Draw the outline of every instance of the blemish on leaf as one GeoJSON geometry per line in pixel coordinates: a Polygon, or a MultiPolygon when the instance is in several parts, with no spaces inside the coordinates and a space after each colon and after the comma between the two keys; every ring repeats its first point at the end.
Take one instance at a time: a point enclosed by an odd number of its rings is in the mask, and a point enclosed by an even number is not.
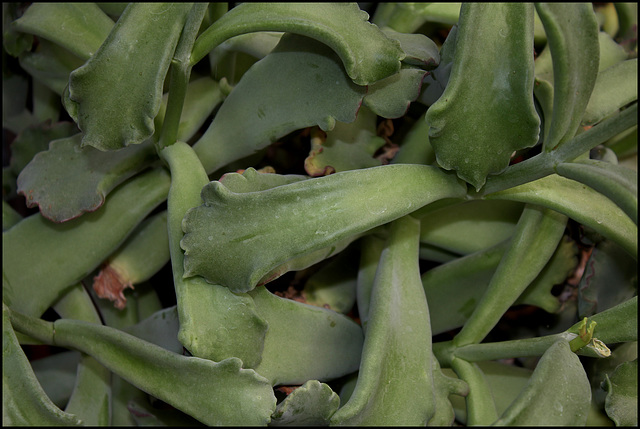
{"type": "Polygon", "coordinates": [[[94,277],[93,288],[99,298],[107,299],[114,302],[114,307],[115,307],[121,310],[125,308],[126,304],[126,299],[123,292],[126,288],[134,289],[133,285],[128,281],[116,270],[110,265],[105,265],[97,276],[94,277]]]}

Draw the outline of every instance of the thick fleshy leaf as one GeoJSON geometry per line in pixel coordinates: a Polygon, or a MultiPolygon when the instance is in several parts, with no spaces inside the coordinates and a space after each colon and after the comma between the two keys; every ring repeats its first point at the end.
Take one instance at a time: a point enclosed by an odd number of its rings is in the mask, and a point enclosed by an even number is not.
{"type": "Polygon", "coordinates": [[[13,309],[38,317],[69,288],[93,271],[117,248],[143,219],[159,204],[165,200],[169,189],[169,178],[165,169],[156,169],[132,178],[112,192],[99,210],[62,224],[55,224],[38,213],[26,218],[3,234],[3,301],[13,309]]]}
{"type": "Polygon", "coordinates": [[[333,425],[425,425],[434,415],[436,406],[434,397],[433,364],[429,310],[420,280],[418,261],[420,221],[408,216],[394,221],[379,263],[368,313],[368,322],[357,384],[348,402],[338,410],[331,420],[333,425]]]}
{"type": "Polygon", "coordinates": [[[120,18],[101,47],[83,66],[71,73],[69,80],[68,104],[73,107],[67,109],[83,132],[82,146],[89,145],[104,151],[119,149],[129,145],[142,143],[154,133],[153,121],[160,108],[164,80],[186,17],[192,5],[188,3],[131,3],[120,18]]]}
{"type": "Polygon", "coordinates": [[[333,130],[336,121],[353,123],[367,88],[354,84],[345,73],[343,67],[335,53],[328,46],[307,37],[285,34],[275,49],[243,75],[242,79],[225,100],[207,131],[193,146],[208,173],[212,172],[229,163],[252,154],[292,131],[310,126],[319,125],[322,130],[333,130]]]}
{"type": "Polygon", "coordinates": [[[599,73],[592,93],[582,119],[582,125],[592,125],[598,122],[614,112],[637,99],[637,83],[638,79],[637,68],[637,58],[618,63],[599,73]]]}
{"type": "Polygon", "coordinates": [[[487,4],[469,3],[462,6],[453,66],[446,89],[438,101],[429,108],[426,119],[430,126],[429,136],[439,164],[446,169],[454,169],[460,177],[479,189],[484,185],[487,175],[500,172],[508,166],[512,151],[533,146],[538,140],[540,120],[535,110],[533,99],[533,8],[532,4],[516,3],[487,4]],[[478,60],[478,52],[482,52],[482,61],[478,60]]]}
{"type": "Polygon", "coordinates": [[[82,133],[67,138],[51,141],[48,150],[38,153],[22,171],[18,177],[18,192],[24,195],[29,207],[38,206],[43,216],[55,222],[64,222],[80,216],[84,213],[94,211],[101,207],[108,193],[121,183],[140,171],[148,167],[152,161],[158,158],[151,142],[114,152],[103,152],[92,147],[81,147],[82,133]]]}
{"type": "Polygon", "coordinates": [[[551,118],[546,119],[550,123],[548,135],[546,135],[544,145],[547,150],[552,150],[574,136],[578,128],[597,78],[599,65],[599,31],[592,5],[588,3],[536,3],[535,8],[543,24],[553,62],[553,112],[551,118]]]}
{"type": "Polygon", "coordinates": [[[599,233],[621,245],[630,255],[637,259],[637,225],[612,201],[598,192],[578,182],[553,174],[543,178],[505,190],[490,194],[485,198],[490,199],[496,198],[537,204],[547,207],[564,214],[579,222],[592,228],[599,233]]]}
{"type": "Polygon", "coordinates": [[[431,70],[438,66],[440,59],[438,48],[436,44],[430,39],[424,35],[419,33],[403,33],[395,31],[386,27],[383,31],[388,37],[398,40],[405,55],[402,61],[406,64],[420,67],[426,70],[431,70]]]}
{"type": "Polygon", "coordinates": [[[88,60],[100,47],[114,26],[114,22],[94,3],[74,3],[53,2],[49,3],[33,3],[21,18],[15,21],[11,26],[16,30],[32,34],[49,40],[65,48],[84,60],[88,60]]]}
{"type": "Polygon", "coordinates": [[[2,361],[3,373],[3,425],[51,426],[79,425],[82,423],[75,415],[64,412],[56,406],[46,394],[38,382],[31,366],[19,343],[9,318],[9,311],[3,302],[3,357],[2,361]]]}
{"type": "Polygon", "coordinates": [[[183,237],[182,223],[186,212],[200,203],[200,190],[209,180],[200,161],[191,146],[183,142],[177,142],[161,150],[160,154],[171,169],[171,186],[168,198],[168,225],[172,272],[180,324],[178,339],[194,356],[217,361],[232,357],[241,359],[245,368],[253,368],[260,362],[265,334],[268,329],[268,324],[257,312],[253,300],[245,294],[234,294],[230,289],[218,284],[209,284],[201,277],[184,278],[184,255],[179,243],[183,237]]]}
{"type": "Polygon", "coordinates": [[[637,359],[632,361],[624,363],[617,367],[610,377],[607,377],[604,386],[608,393],[606,399],[605,408],[608,415],[618,426],[638,426],[638,401],[637,394],[638,368],[637,359]]]}
{"type": "Polygon", "coordinates": [[[404,54],[397,41],[388,37],[374,25],[368,22],[369,15],[360,9],[356,3],[244,3],[233,8],[198,37],[192,51],[192,63],[198,62],[212,49],[227,39],[240,34],[261,31],[280,31],[298,34],[313,38],[326,45],[338,54],[350,78],[358,85],[367,85],[391,75],[399,70],[404,54]]]}
{"type": "Polygon", "coordinates": [[[339,242],[393,220],[441,198],[463,197],[467,192],[454,176],[434,167],[415,165],[387,165],[365,169],[348,171],[302,181],[259,192],[235,193],[216,180],[210,183],[201,190],[204,204],[191,210],[186,214],[183,225],[185,234],[181,244],[185,252],[185,276],[201,275],[210,282],[226,286],[235,292],[245,292],[254,288],[273,269],[291,259],[332,246],[339,242]]]}
{"type": "Polygon", "coordinates": [[[92,356],[110,370],[137,387],[208,425],[240,425],[244,426],[261,425],[268,423],[276,405],[276,399],[267,380],[252,370],[241,368],[242,362],[239,358],[231,358],[218,362],[174,353],[116,329],[101,325],[68,319],[60,319],[52,323],[13,313],[10,320],[17,328],[53,345],[75,349],[92,356]]]}
{"type": "Polygon", "coordinates": [[[561,163],[556,167],[556,171],[562,176],[578,181],[589,186],[600,193],[606,196],[615,203],[637,224],[638,220],[637,183],[637,171],[607,162],[589,159],[572,162],[561,163]]]}
{"type": "Polygon", "coordinates": [[[562,426],[567,425],[582,425],[586,423],[591,401],[591,389],[588,377],[579,359],[571,350],[567,342],[560,340],[550,347],[541,358],[528,383],[520,394],[494,424],[501,426],[523,426],[546,425],[562,426]]]}
{"type": "Polygon", "coordinates": [[[480,342],[498,322],[500,318],[540,273],[556,250],[563,235],[568,218],[561,214],[539,206],[527,205],[523,211],[507,250],[504,254],[491,280],[486,292],[481,299],[463,328],[454,339],[454,343],[458,346],[480,342]]]}
{"type": "Polygon", "coordinates": [[[248,293],[254,301],[258,314],[267,321],[269,328],[265,337],[261,363],[254,368],[257,373],[267,378],[272,385],[298,385],[310,380],[328,381],[348,374],[357,370],[361,355],[363,340],[362,328],[351,319],[334,311],[279,297],[271,293],[263,286],[248,293]]]}
{"type": "Polygon", "coordinates": [[[338,408],[340,404],[340,397],[327,385],[316,380],[310,380],[289,394],[277,407],[269,426],[282,426],[286,425],[307,426],[324,426],[328,425],[329,420],[338,408]]]}
{"type": "Polygon", "coordinates": [[[356,299],[357,267],[353,252],[347,251],[341,253],[309,278],[305,284],[302,294],[306,303],[322,307],[329,308],[337,312],[345,314],[352,310],[356,299]]]}
{"type": "Polygon", "coordinates": [[[367,168],[381,165],[381,162],[373,157],[374,153],[385,143],[384,139],[376,135],[377,115],[368,108],[361,108],[355,121],[349,124],[337,122],[333,130],[326,132],[326,138],[323,142],[321,137],[313,136],[311,140],[311,149],[309,155],[305,160],[305,170],[309,175],[314,177],[326,175],[334,172],[367,168]]]}
{"type": "Polygon", "coordinates": [[[70,122],[61,122],[52,124],[48,123],[43,123],[25,128],[16,138],[11,145],[11,158],[8,166],[3,168],[3,186],[6,190],[8,196],[17,191],[17,185],[15,181],[21,172],[31,161],[37,153],[48,150],[50,141],[70,136],[78,132],[76,125],[70,122]]]}

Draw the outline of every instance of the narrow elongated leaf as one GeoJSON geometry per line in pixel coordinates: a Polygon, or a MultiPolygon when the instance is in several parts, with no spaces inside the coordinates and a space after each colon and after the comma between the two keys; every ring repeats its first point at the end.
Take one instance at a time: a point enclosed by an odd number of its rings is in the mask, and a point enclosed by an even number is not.
{"type": "Polygon", "coordinates": [[[373,24],[368,22],[368,14],[360,9],[356,3],[288,3],[244,3],[233,8],[198,37],[194,46],[191,61],[195,64],[212,49],[227,39],[240,34],[259,31],[281,31],[303,35],[315,39],[328,46],[338,54],[350,78],[358,85],[367,85],[398,72],[404,53],[397,41],[388,37],[373,24]]]}
{"type": "Polygon", "coordinates": [[[430,202],[447,197],[463,197],[466,192],[455,177],[434,167],[414,165],[389,165],[343,172],[290,184],[259,192],[235,193],[219,182],[212,182],[203,188],[202,195],[204,204],[191,210],[186,214],[183,226],[185,234],[181,244],[185,252],[185,276],[201,275],[212,283],[225,285],[235,292],[243,292],[253,289],[273,269],[289,260],[330,246],[414,211],[430,202]]]}
{"type": "Polygon", "coordinates": [[[561,340],[552,345],[543,355],[526,386],[520,394],[494,424],[500,426],[522,426],[545,425],[561,426],[568,425],[582,425],[586,423],[591,401],[591,389],[589,380],[579,359],[570,349],[568,342],[561,340]]]}
{"type": "Polygon", "coordinates": [[[367,89],[354,84],[345,73],[338,57],[325,45],[307,37],[286,34],[271,53],[251,67],[225,100],[207,131],[193,146],[208,173],[212,172],[233,161],[248,156],[272,143],[277,139],[295,130],[310,126],[319,125],[322,130],[333,130],[336,121],[353,122],[367,89]]]}
{"type": "Polygon", "coordinates": [[[544,27],[553,62],[553,112],[551,118],[547,119],[551,124],[544,143],[546,150],[554,149],[575,135],[595,84],[599,66],[599,45],[598,26],[591,3],[536,3],[535,7],[544,27]]]}
{"type": "Polygon", "coordinates": [[[254,368],[257,373],[267,378],[271,384],[298,385],[312,379],[326,381],[341,377],[357,370],[362,350],[363,338],[362,328],[351,319],[334,311],[279,297],[271,293],[263,286],[250,292],[259,315],[267,321],[269,328],[265,337],[261,363],[254,368]]]}
{"type": "Polygon", "coordinates": [[[208,182],[208,178],[192,147],[183,142],[177,142],[161,150],[160,154],[170,167],[171,175],[171,186],[168,199],[168,224],[170,253],[180,326],[178,340],[195,356],[218,361],[231,357],[240,358],[245,368],[255,367],[260,361],[265,334],[268,328],[267,322],[257,313],[253,300],[245,294],[235,294],[227,288],[218,284],[209,284],[201,277],[183,278],[184,268],[184,256],[179,242],[183,238],[182,223],[185,212],[198,204],[200,189],[208,182]]]}
{"type": "Polygon", "coordinates": [[[397,220],[392,224],[389,238],[382,254],[377,272],[368,313],[368,322],[357,384],[348,402],[335,413],[330,422],[335,425],[424,425],[434,416],[436,405],[434,396],[433,363],[431,349],[431,332],[428,306],[420,280],[417,254],[419,250],[419,221],[407,216],[397,220]]]}
{"type": "Polygon", "coordinates": [[[25,196],[28,207],[38,206],[43,216],[55,222],[63,222],[79,217],[84,213],[94,211],[102,206],[108,193],[118,185],[145,168],[157,158],[150,140],[147,144],[139,145],[116,152],[103,152],[92,147],[81,147],[82,133],[70,137],[52,141],[47,151],[40,152],[22,171],[18,177],[18,192],[25,196]]]}
{"type": "Polygon", "coordinates": [[[3,425],[55,426],[78,425],[82,423],[75,415],[63,412],[48,397],[38,382],[31,366],[19,343],[9,318],[9,311],[3,301],[3,357],[2,361],[3,373],[3,425]]]}
{"type": "Polygon", "coordinates": [[[115,23],[94,3],[76,3],[53,2],[49,3],[33,3],[21,18],[12,23],[12,29],[36,35],[60,45],[84,60],[88,60],[100,47],[111,31],[115,23]]]}
{"type": "Polygon", "coordinates": [[[244,426],[261,425],[268,423],[276,405],[276,399],[267,380],[252,370],[241,368],[242,362],[239,358],[230,358],[219,362],[177,354],[113,328],[86,322],[67,319],[60,319],[53,324],[15,313],[11,317],[12,323],[19,325],[19,329],[28,331],[29,335],[41,335],[41,340],[48,340],[44,335],[49,331],[53,345],[76,349],[92,356],[110,370],[137,387],[208,425],[240,425],[244,426]]]}
{"type": "Polygon", "coordinates": [[[533,203],[547,207],[564,214],[581,223],[589,226],[599,233],[621,245],[630,255],[637,259],[637,225],[612,201],[598,192],[576,181],[553,174],[543,178],[505,190],[490,194],[485,198],[490,199],[494,198],[533,203]]]}
{"type": "Polygon", "coordinates": [[[606,196],[619,206],[637,225],[638,218],[637,199],[637,171],[621,166],[602,161],[594,160],[580,160],[580,161],[569,163],[561,163],[556,167],[556,171],[562,176],[578,181],[587,185],[606,196]]]}
{"type": "Polygon", "coordinates": [[[30,315],[39,316],[68,288],[74,285],[96,268],[118,247],[141,221],[159,204],[165,200],[169,187],[169,177],[164,169],[156,169],[131,179],[112,192],[101,209],[63,224],[55,224],[38,214],[26,218],[3,234],[3,301],[12,308],[30,315]]]}
{"type": "Polygon", "coordinates": [[[429,136],[439,164],[446,169],[454,169],[460,177],[479,189],[484,185],[487,175],[500,172],[507,167],[513,151],[535,145],[538,139],[540,121],[533,103],[533,90],[534,68],[532,51],[533,47],[533,5],[524,3],[468,3],[462,5],[453,66],[446,89],[438,101],[429,108],[426,119],[430,126],[429,136]]]}
{"type": "Polygon", "coordinates": [[[508,248],[504,254],[497,268],[485,293],[462,330],[454,339],[454,343],[458,346],[480,342],[498,322],[500,318],[540,273],[556,250],[564,232],[568,218],[562,214],[537,206],[527,205],[524,209],[508,248]]]}
{"type": "Polygon", "coordinates": [[[186,16],[191,7],[192,3],[131,3],[120,18],[101,47],[83,66],[71,73],[69,80],[68,111],[83,132],[82,146],[89,145],[104,151],[120,149],[131,144],[140,144],[154,133],[153,120],[160,108],[163,83],[186,16]]]}

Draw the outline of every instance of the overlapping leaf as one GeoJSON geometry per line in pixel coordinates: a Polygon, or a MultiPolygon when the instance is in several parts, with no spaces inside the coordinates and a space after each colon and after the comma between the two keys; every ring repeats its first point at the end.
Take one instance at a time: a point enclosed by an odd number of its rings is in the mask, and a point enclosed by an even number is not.
{"type": "MultiPolygon", "coordinates": [[[[203,205],[190,210],[185,217],[183,225],[185,234],[181,244],[185,252],[185,276],[201,275],[212,283],[225,285],[235,292],[244,292],[252,289],[267,276],[270,271],[291,259],[333,246],[337,243],[412,212],[430,202],[447,197],[463,197],[466,188],[460,185],[455,177],[434,167],[415,165],[390,165],[338,173],[328,176],[306,180],[258,192],[236,193],[219,182],[210,182],[202,191],[203,205]]],[[[332,249],[324,257],[333,254],[332,249]]]]}
{"type": "Polygon", "coordinates": [[[103,152],[92,147],[81,147],[81,133],[70,137],[52,141],[47,151],[39,152],[18,176],[18,192],[24,195],[28,206],[38,206],[43,216],[55,222],[64,222],[80,216],[84,213],[97,210],[104,202],[107,194],[118,185],[138,172],[146,168],[156,158],[155,151],[150,141],[145,144],[127,148],[117,152],[103,152]]]}
{"type": "Polygon", "coordinates": [[[212,25],[197,39],[193,49],[192,62],[196,63],[206,55],[210,50],[229,38],[240,34],[259,31],[281,31],[298,34],[315,39],[330,48],[338,54],[350,78],[358,85],[367,85],[396,73],[400,67],[400,62],[404,57],[404,53],[396,40],[387,37],[375,25],[368,22],[368,14],[360,9],[356,3],[245,3],[237,6],[212,25]]]}
{"type": "Polygon", "coordinates": [[[89,145],[104,151],[120,149],[131,144],[140,144],[154,133],[154,119],[160,108],[164,80],[186,16],[191,7],[191,3],[131,3],[120,18],[99,50],[85,64],[70,75],[68,97],[64,106],[83,132],[82,146],[89,145]]]}
{"type": "Polygon", "coordinates": [[[507,167],[512,151],[532,146],[537,143],[540,121],[533,104],[533,6],[529,4],[470,4],[462,5],[453,66],[447,87],[439,100],[428,109],[426,119],[430,126],[429,137],[436,154],[438,162],[443,168],[455,170],[460,177],[479,189],[484,185],[487,175],[500,172],[507,167]]]}

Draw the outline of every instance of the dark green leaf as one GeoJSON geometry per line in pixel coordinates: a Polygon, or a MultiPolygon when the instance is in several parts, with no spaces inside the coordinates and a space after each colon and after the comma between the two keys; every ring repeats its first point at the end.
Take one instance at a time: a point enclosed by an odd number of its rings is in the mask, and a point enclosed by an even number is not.
{"type": "Polygon", "coordinates": [[[71,73],[69,78],[68,111],[83,132],[82,146],[89,145],[104,151],[119,149],[129,145],[142,143],[154,133],[153,121],[160,108],[164,80],[187,14],[191,8],[191,3],[131,3],[120,18],[99,50],[83,66],[71,73]]]}
{"type": "Polygon", "coordinates": [[[604,386],[608,393],[606,400],[605,408],[608,415],[616,424],[616,426],[638,426],[637,390],[638,374],[638,369],[637,358],[635,360],[621,364],[606,380],[604,386]]]}
{"type": "Polygon", "coordinates": [[[453,66],[446,89],[438,101],[429,108],[426,118],[431,127],[429,136],[439,164],[444,168],[456,170],[458,176],[479,189],[484,185],[487,175],[502,172],[508,165],[513,151],[535,145],[538,139],[540,121],[533,104],[533,8],[532,4],[516,3],[486,4],[468,3],[462,6],[453,66]],[[482,52],[482,61],[478,60],[478,52],[482,52]]]}

